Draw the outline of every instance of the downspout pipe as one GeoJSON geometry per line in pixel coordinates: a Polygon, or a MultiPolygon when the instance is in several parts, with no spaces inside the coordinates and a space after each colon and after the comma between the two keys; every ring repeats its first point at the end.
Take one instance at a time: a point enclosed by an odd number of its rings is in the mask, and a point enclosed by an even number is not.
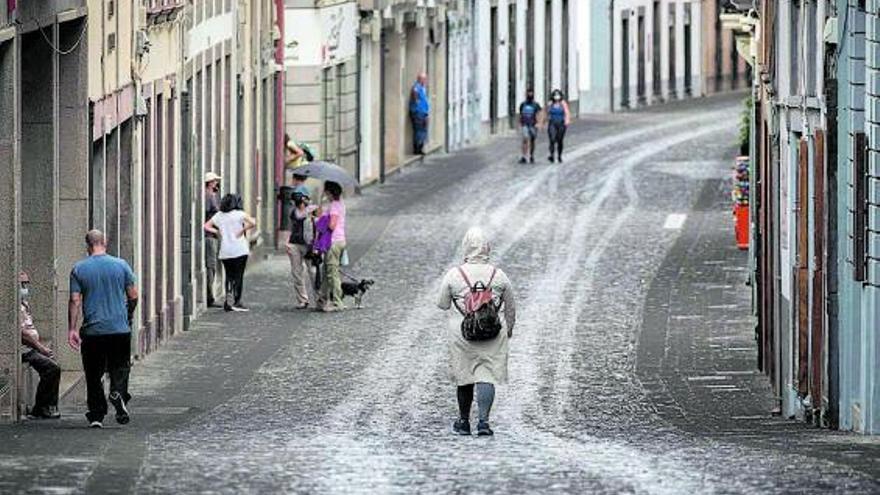
{"type": "Polygon", "coordinates": [[[284,98],[285,73],[284,62],[284,15],[285,11],[284,0],[274,0],[276,11],[276,26],[279,35],[275,41],[275,136],[274,144],[275,154],[275,185],[277,201],[276,212],[275,246],[278,247],[278,232],[281,228],[282,218],[282,199],[279,191],[284,182],[284,163],[285,155],[284,130],[285,111],[284,98]]]}
{"type": "MultiPolygon", "coordinates": [[[[610,41],[609,45],[611,52],[609,75],[609,88],[610,102],[609,112],[613,113],[615,109],[614,106],[615,99],[614,90],[614,62],[615,58],[614,47],[614,0],[609,0],[609,23],[610,41]]],[[[622,48],[626,50],[626,47],[622,48]]]]}
{"type": "Polygon", "coordinates": [[[380,184],[384,184],[386,176],[386,114],[386,97],[385,92],[386,88],[385,63],[387,45],[387,41],[384,26],[380,33],[380,46],[379,69],[380,74],[379,103],[380,108],[379,131],[380,146],[379,147],[380,156],[379,163],[380,167],[379,174],[379,178],[380,184]]]}

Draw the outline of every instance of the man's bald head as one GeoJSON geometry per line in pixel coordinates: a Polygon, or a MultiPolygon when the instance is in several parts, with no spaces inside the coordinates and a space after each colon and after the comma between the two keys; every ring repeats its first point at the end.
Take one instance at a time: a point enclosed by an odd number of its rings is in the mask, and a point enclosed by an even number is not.
{"type": "Polygon", "coordinates": [[[422,85],[426,85],[428,81],[428,77],[426,72],[423,71],[418,74],[417,79],[422,85]]]}
{"type": "Polygon", "coordinates": [[[107,240],[105,234],[101,231],[97,229],[93,229],[86,234],[85,239],[89,254],[100,254],[105,252],[107,240]]]}

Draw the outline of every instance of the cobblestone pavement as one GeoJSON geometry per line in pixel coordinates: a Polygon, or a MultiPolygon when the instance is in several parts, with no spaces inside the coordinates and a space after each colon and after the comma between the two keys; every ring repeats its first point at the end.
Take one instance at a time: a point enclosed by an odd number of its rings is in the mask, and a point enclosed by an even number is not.
{"type": "Polygon", "coordinates": [[[516,165],[516,142],[509,137],[457,154],[432,158],[349,201],[354,274],[377,280],[364,309],[329,315],[293,312],[285,258],[273,255],[250,271],[245,294],[254,311],[248,314],[213,313],[134,369],[132,427],[91,433],[73,413],[55,425],[28,424],[0,429],[0,491],[187,493],[410,493],[414,492],[521,493],[876,493],[880,491],[879,444],[873,439],[813,429],[769,416],[770,395],[763,378],[753,372],[754,352],[743,254],[734,250],[726,185],[738,120],[738,99],[729,97],[668,106],[658,111],[584,119],[571,130],[565,164],[516,165]],[[456,412],[454,388],[447,377],[444,317],[433,305],[439,278],[459,259],[458,242],[471,224],[483,225],[493,242],[493,256],[513,280],[520,300],[517,328],[511,346],[511,384],[500,387],[493,416],[494,438],[461,438],[448,432],[456,412]],[[688,214],[680,229],[664,225],[669,214],[688,214]]]}

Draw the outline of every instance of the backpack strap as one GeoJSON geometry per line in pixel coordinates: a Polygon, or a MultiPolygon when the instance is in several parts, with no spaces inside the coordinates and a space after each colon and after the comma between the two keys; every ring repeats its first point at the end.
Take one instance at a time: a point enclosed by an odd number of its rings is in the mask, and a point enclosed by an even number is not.
{"type": "Polygon", "coordinates": [[[462,267],[463,266],[459,266],[458,269],[459,272],[466,284],[469,290],[472,290],[473,286],[470,281],[462,267]]]}

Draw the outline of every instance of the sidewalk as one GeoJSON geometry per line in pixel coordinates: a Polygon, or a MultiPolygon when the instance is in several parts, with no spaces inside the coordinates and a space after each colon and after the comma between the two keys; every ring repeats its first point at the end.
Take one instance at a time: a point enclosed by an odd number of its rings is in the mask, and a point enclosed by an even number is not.
{"type": "Polygon", "coordinates": [[[875,477],[880,475],[880,438],[864,436],[816,428],[804,423],[771,415],[774,403],[768,379],[757,368],[757,353],[749,290],[746,285],[748,254],[735,246],[728,180],[712,180],[707,182],[682,234],[667,256],[648,292],[638,350],[637,374],[659,414],[679,429],[708,437],[763,447],[785,445],[801,454],[841,464],[875,477]]]}

